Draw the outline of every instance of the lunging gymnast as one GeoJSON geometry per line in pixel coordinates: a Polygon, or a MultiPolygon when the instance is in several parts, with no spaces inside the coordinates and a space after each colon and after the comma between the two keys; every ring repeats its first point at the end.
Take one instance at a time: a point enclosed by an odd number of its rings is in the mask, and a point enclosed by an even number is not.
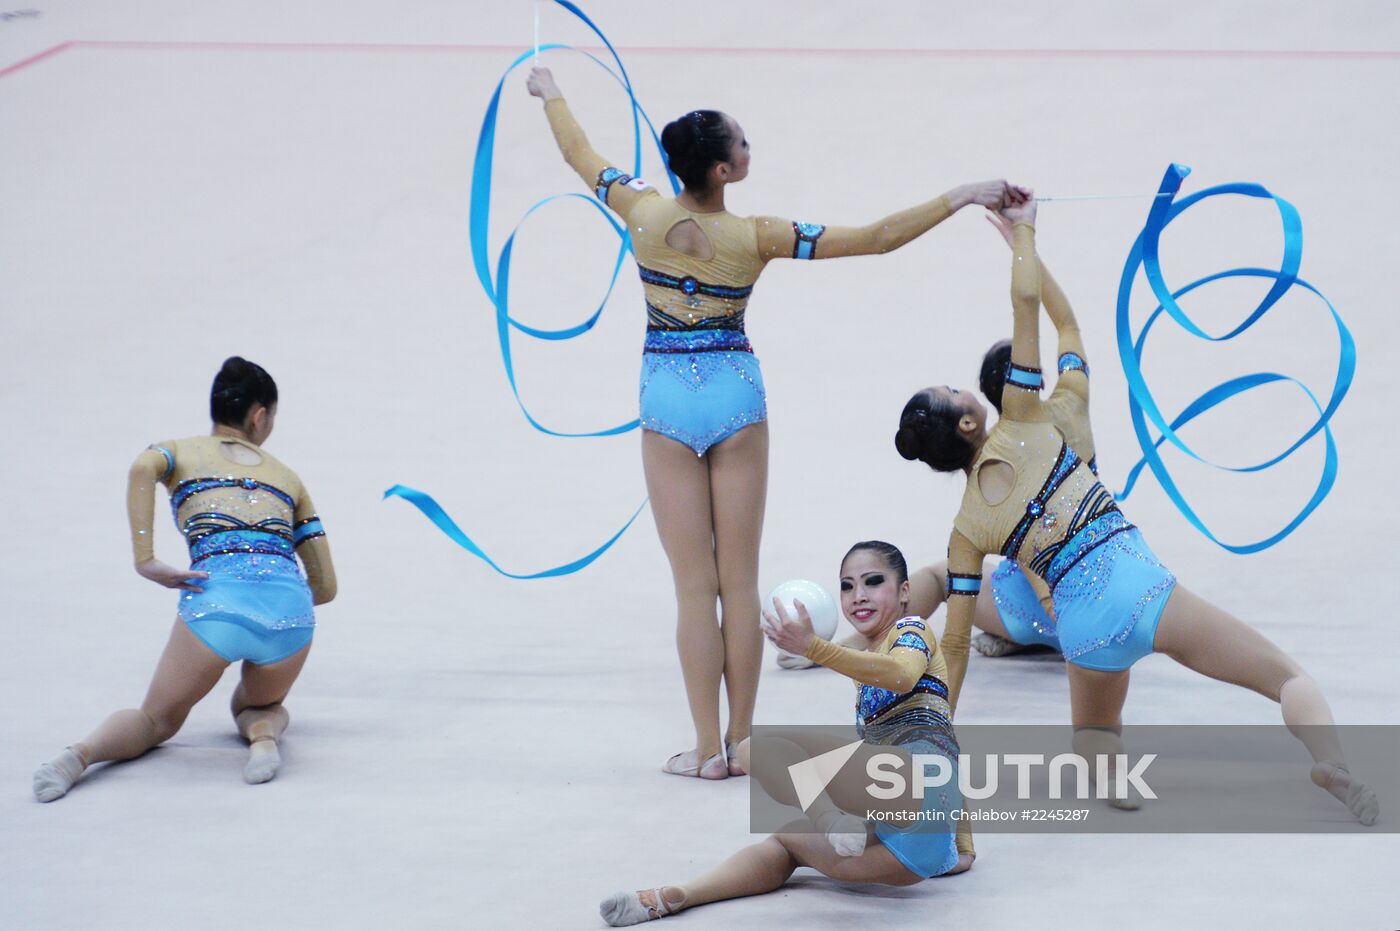
{"type": "Polygon", "coordinates": [[[336,584],[329,548],[309,494],[296,474],[261,448],[273,430],[278,398],[276,384],[264,369],[237,356],[225,361],[213,384],[211,398],[212,434],[154,444],[135,460],[128,477],[128,508],[135,568],[142,577],[182,592],[173,629],[141,708],[117,711],[87,737],[38,769],[32,782],[36,798],[44,803],[63,797],[89,765],[138,757],[176,734],[194,705],[211,690],[229,664],[243,660],[242,677],[232,697],[232,712],[239,732],[251,748],[242,776],[251,785],[271,780],[281,764],[278,742],[290,719],[282,704],[307,658],[314,632],[314,606],[333,600],[336,584]],[[176,524],[189,546],[191,569],[178,569],[155,559],[152,538],[156,484],[167,488],[176,524]],[[297,568],[298,554],[305,568],[305,578],[297,568]]]}
{"type": "Polygon", "coordinates": [[[949,542],[948,617],[944,633],[952,706],[956,709],[966,669],[968,642],[986,555],[996,553],[1016,562],[1050,599],[1055,635],[1068,667],[1076,750],[1089,756],[1118,743],[1130,666],[1149,653],[1160,652],[1205,675],[1249,688],[1281,704],[1284,721],[1313,757],[1312,780],[1344,803],[1361,824],[1374,824],[1379,812],[1374,791],[1348,773],[1328,703],[1316,682],[1290,657],[1254,629],[1181,586],[1154,554],[1082,457],[1089,451],[1072,445],[1088,435],[1088,383],[1081,346],[1067,345],[1079,364],[1062,365],[1058,391],[1074,392],[1080,401],[1067,409],[1070,431],[1059,428],[1049,405],[1040,399],[1038,306],[1064,303],[1056,325],[1072,325],[1067,303],[1045,274],[1035,248],[1035,200],[1003,207],[1001,216],[1012,224],[1012,353],[1000,420],[989,431],[986,409],[971,392],[940,386],[914,394],[901,414],[895,445],[903,458],[922,461],[937,471],[966,473],[967,484],[949,542]]]}

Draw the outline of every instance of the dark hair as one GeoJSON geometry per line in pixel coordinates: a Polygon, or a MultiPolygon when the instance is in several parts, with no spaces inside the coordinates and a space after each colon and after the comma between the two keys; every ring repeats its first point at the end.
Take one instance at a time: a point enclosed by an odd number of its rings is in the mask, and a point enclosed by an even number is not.
{"type": "Polygon", "coordinates": [[[992,345],[984,356],[979,376],[979,388],[982,393],[1000,414],[1002,410],[1002,396],[1011,358],[1012,342],[1007,338],[992,345]]]}
{"type": "Polygon", "coordinates": [[[723,114],[713,110],[695,110],[666,125],[661,133],[661,143],[666,153],[668,166],[683,182],[687,189],[704,190],[708,187],[708,171],[716,163],[729,161],[734,143],[733,136],[723,114]]]}
{"type": "Polygon", "coordinates": [[[855,552],[868,550],[878,555],[898,577],[896,587],[909,579],[906,560],[901,551],[894,545],[883,541],[871,540],[859,542],[852,546],[842,560],[842,566],[855,552]]]}
{"type": "Polygon", "coordinates": [[[256,404],[270,407],[278,402],[278,392],[274,380],[262,367],[241,357],[235,356],[225,360],[212,385],[210,401],[210,414],[214,423],[241,428],[252,407],[256,404]]]}
{"type": "Polygon", "coordinates": [[[966,468],[975,455],[975,446],[957,430],[963,413],[945,397],[934,396],[930,391],[921,391],[913,396],[904,408],[895,440],[896,448],[905,459],[922,461],[938,472],[951,472],[966,468]]]}

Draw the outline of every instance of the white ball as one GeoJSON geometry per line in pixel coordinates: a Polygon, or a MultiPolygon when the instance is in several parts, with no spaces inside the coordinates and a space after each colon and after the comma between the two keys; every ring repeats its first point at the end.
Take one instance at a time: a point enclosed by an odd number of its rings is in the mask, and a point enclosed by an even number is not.
{"type": "MultiPolygon", "coordinates": [[[[833,639],[838,623],[838,610],[836,602],[826,588],[812,581],[796,579],[783,582],[773,590],[763,606],[770,611],[774,599],[780,600],[790,616],[796,617],[795,600],[800,600],[806,608],[816,635],[827,640],[833,639]]],[[[779,650],[780,655],[791,655],[779,650]]]]}

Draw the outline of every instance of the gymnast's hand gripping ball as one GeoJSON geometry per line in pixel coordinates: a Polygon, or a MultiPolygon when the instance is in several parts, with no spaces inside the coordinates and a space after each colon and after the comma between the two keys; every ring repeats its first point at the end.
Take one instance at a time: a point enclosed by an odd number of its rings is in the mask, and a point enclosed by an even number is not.
{"type": "MultiPolygon", "coordinates": [[[[801,601],[808,613],[815,635],[830,640],[836,632],[838,621],[838,610],[835,600],[823,586],[808,580],[796,579],[780,583],[771,593],[764,607],[772,604],[773,599],[780,599],[790,616],[796,616],[795,600],[801,601]]],[[[780,664],[784,658],[797,659],[787,652],[779,650],[780,664]]]]}

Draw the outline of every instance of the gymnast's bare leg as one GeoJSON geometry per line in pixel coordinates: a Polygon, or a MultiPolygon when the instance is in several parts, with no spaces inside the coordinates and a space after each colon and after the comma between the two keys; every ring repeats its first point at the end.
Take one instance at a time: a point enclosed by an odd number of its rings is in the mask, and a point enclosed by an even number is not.
{"type": "Polygon", "coordinates": [[[1303,743],[1315,762],[1310,775],[1313,781],[1345,804],[1363,825],[1371,825],[1378,819],[1379,806],[1373,791],[1348,773],[1331,710],[1318,684],[1294,660],[1256,630],[1177,583],[1158,622],[1153,648],[1191,669],[1209,677],[1248,688],[1280,704],[1283,718],[1290,731],[1303,743]]]}
{"type": "Polygon", "coordinates": [[[250,784],[265,783],[274,777],[281,763],[278,741],[291,720],[283,702],[303,667],[311,647],[310,643],[290,657],[275,663],[261,665],[244,661],[241,680],[232,697],[231,710],[240,734],[249,744],[249,757],[244,770],[244,780],[250,784]]]}
{"type": "MultiPolygon", "coordinates": [[[[854,856],[838,853],[843,834],[812,832],[808,822],[794,822],[792,831],[773,834],[760,843],[742,848],[713,869],[690,882],[616,894],[601,902],[600,913],[611,926],[624,926],[666,916],[704,904],[772,892],[783,886],[798,866],[814,868],[829,878],[844,882],[910,886],[925,879],[904,866],[871,832],[867,832],[862,852],[854,856]]],[[[842,745],[840,738],[795,731],[789,739],[768,736],[763,765],[752,771],[772,798],[784,804],[798,804],[786,767],[842,745]]],[[[864,790],[865,766],[857,762],[846,767],[809,808],[808,813],[816,823],[845,821],[866,830],[857,814],[869,806],[864,790]]],[[[974,857],[965,853],[945,876],[967,871],[974,857]]],[[[857,752],[857,756],[874,752],[899,753],[899,748],[870,746],[857,752]]],[[[748,767],[748,742],[741,743],[738,757],[748,767]]],[[[914,810],[920,804],[911,797],[902,801],[914,810]]]]}
{"type": "Polygon", "coordinates": [[[762,642],[758,625],[757,550],[766,490],[767,425],[762,422],[745,428],[699,457],[685,444],[644,429],[642,439],[643,465],[659,536],[671,566],[677,599],[677,643],[695,734],[695,749],[672,758],[665,767],[668,772],[720,779],[729,775],[719,725],[719,693],[722,680],[728,688],[730,704],[730,736],[747,737],[751,724],[762,642]],[[716,606],[723,599],[723,627],[716,606]]]}
{"type": "MultiPolygon", "coordinates": [[[[723,674],[729,717],[724,737],[727,757],[735,757],[738,744],[750,736],[762,660],[763,638],[759,625],[760,609],[758,586],[759,548],[766,504],[769,433],[766,421],[742,429],[709,451],[711,498],[715,532],[715,560],[718,570],[724,661],[723,674]]],[[[730,775],[747,772],[730,759],[730,775]]]]}
{"type": "Polygon", "coordinates": [[[214,687],[228,664],[193,635],[177,617],[141,708],[116,711],[88,736],[39,769],[34,775],[34,792],[38,801],[52,801],[64,796],[87,767],[100,762],[134,759],[174,736],[183,724],[193,706],[214,687]]]}

